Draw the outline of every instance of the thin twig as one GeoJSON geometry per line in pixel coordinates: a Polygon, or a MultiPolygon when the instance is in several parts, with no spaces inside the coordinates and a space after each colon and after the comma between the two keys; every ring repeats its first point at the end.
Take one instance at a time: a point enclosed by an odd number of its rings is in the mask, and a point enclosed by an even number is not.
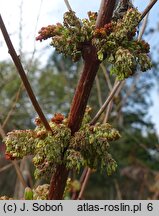
{"type": "Polygon", "coordinates": [[[0,14],[0,27],[4,38],[8,47],[9,51],[10,54],[13,60],[19,74],[22,80],[27,92],[30,99],[35,109],[39,116],[45,127],[48,131],[51,131],[51,128],[40,106],[35,96],[28,79],[22,65],[20,60],[15,50],[11,41],[8,33],[2,18],[0,14]]]}
{"type": "Polygon", "coordinates": [[[1,168],[0,169],[0,173],[4,171],[13,166],[13,164],[9,164],[5,166],[1,168]]]}
{"type": "MultiPolygon", "coordinates": [[[[109,115],[112,109],[113,105],[113,101],[114,97],[117,97],[121,90],[125,82],[122,82],[122,85],[120,85],[120,88],[118,88],[114,96],[110,102],[109,102],[106,112],[105,117],[103,123],[106,123],[108,121],[109,115]]],[[[115,80],[113,88],[114,88],[117,83],[117,80],[115,80]]]]}
{"type": "Polygon", "coordinates": [[[2,125],[2,127],[3,129],[9,120],[15,108],[17,102],[19,98],[21,90],[22,90],[22,85],[24,84],[21,84],[19,88],[14,97],[14,99],[11,106],[10,110],[7,115],[2,125]]]}
{"type": "Polygon", "coordinates": [[[35,38],[37,33],[36,30],[37,32],[37,28],[40,16],[43,3],[43,0],[41,0],[40,3],[39,9],[37,14],[35,26],[34,31],[34,37],[33,35],[34,40],[33,49],[29,64],[27,65],[26,66],[28,71],[32,66],[32,65],[36,51],[37,51],[36,48],[36,42],[35,38]]]}
{"type": "Polygon", "coordinates": [[[116,109],[119,110],[120,110],[123,105],[124,107],[124,105],[131,94],[134,92],[135,88],[135,86],[138,79],[139,81],[140,75],[141,74],[136,74],[138,75],[134,78],[133,82],[127,91],[125,97],[123,97],[122,101],[119,101],[121,102],[117,105],[116,109]]]}
{"type": "Polygon", "coordinates": [[[96,115],[90,123],[90,125],[96,124],[95,123],[99,118],[106,108],[111,100],[112,100],[117,90],[120,86],[122,83],[122,81],[118,81],[111,92],[107,99],[100,109],[97,113],[96,115]]]}
{"type": "Polygon", "coordinates": [[[112,86],[109,76],[103,63],[101,63],[100,66],[102,70],[106,80],[109,90],[111,91],[113,87],[112,86]]]}
{"type": "Polygon", "coordinates": [[[71,11],[72,11],[72,9],[70,5],[68,0],[64,0],[65,3],[68,10],[71,11]]]}
{"type": "Polygon", "coordinates": [[[22,26],[23,20],[23,0],[21,0],[19,8],[20,13],[19,26],[19,51],[20,57],[22,57],[23,43],[22,37],[23,31],[23,24],[22,26]]]}
{"type": "Polygon", "coordinates": [[[85,189],[88,182],[88,180],[91,174],[91,170],[89,167],[85,176],[85,178],[82,185],[79,195],[77,199],[77,200],[81,200],[85,189]]]}
{"type": "Polygon", "coordinates": [[[106,108],[106,113],[104,118],[103,123],[106,123],[107,122],[111,111],[113,106],[113,101],[112,99],[108,105],[107,110],[106,108]]]}
{"type": "Polygon", "coordinates": [[[96,75],[95,82],[96,82],[97,94],[98,100],[100,107],[101,107],[103,103],[102,102],[102,98],[100,85],[98,75],[96,75]]]}
{"type": "Polygon", "coordinates": [[[149,13],[145,16],[143,23],[143,24],[139,33],[138,40],[140,41],[141,40],[146,28],[148,19],[149,13]]]}
{"type": "Polygon", "coordinates": [[[152,0],[148,5],[143,12],[142,12],[140,21],[139,22],[147,15],[145,14],[149,14],[148,13],[154,5],[158,0],[152,0]]]}
{"type": "MultiPolygon", "coordinates": [[[[24,179],[19,167],[16,160],[10,162],[14,165],[14,166],[18,177],[20,182],[21,182],[24,188],[28,186],[27,185],[24,179]]],[[[1,123],[0,126],[0,134],[3,139],[5,138],[5,133],[3,129],[1,123]]]]}
{"type": "Polygon", "coordinates": [[[122,196],[121,192],[118,181],[116,180],[114,180],[115,187],[117,192],[117,198],[118,200],[122,200],[122,196]]]}

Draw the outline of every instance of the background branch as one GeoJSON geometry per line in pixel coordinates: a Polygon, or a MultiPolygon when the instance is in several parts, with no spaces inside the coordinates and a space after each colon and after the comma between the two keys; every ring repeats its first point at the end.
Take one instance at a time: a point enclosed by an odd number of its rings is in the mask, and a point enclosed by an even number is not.
{"type": "Polygon", "coordinates": [[[9,52],[13,60],[19,74],[22,80],[27,92],[30,99],[35,109],[44,125],[47,130],[51,131],[51,128],[45,117],[37,100],[34,94],[30,84],[28,80],[22,65],[19,57],[16,53],[16,52],[11,41],[8,33],[2,18],[0,13],[0,27],[4,38],[8,47],[9,52]]]}
{"type": "Polygon", "coordinates": [[[64,0],[65,3],[68,10],[71,11],[72,11],[72,9],[70,5],[68,0],[64,0]]]}

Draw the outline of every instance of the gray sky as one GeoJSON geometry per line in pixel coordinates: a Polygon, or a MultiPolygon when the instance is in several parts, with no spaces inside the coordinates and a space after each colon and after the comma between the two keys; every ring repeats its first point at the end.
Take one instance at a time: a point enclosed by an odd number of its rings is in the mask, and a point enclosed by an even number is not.
{"type": "MultiPolygon", "coordinates": [[[[18,0],[0,0],[0,13],[1,13],[16,50],[19,51],[20,47],[21,47],[23,53],[27,54],[28,58],[32,56],[33,49],[37,49],[36,56],[40,56],[44,64],[49,52],[42,49],[50,43],[47,40],[42,43],[34,41],[38,33],[38,31],[42,26],[46,26],[50,24],[54,24],[57,22],[62,22],[63,13],[67,10],[65,5],[64,0],[18,0]],[[22,26],[21,33],[19,35],[20,30],[20,25],[22,26]],[[22,18],[21,15],[21,10],[22,12],[22,18]]],[[[87,16],[87,11],[98,11],[100,3],[100,0],[69,0],[72,9],[76,12],[79,17],[83,18],[87,16]]],[[[152,119],[156,124],[157,129],[159,133],[159,95],[157,90],[153,91],[152,98],[154,102],[154,106],[151,108],[150,112],[152,116],[152,119]]],[[[159,1],[152,10],[149,16],[149,25],[156,27],[158,22],[159,14],[159,1]]],[[[2,36],[0,31],[0,50],[1,48],[0,57],[0,61],[10,58],[10,57],[2,36]]],[[[133,2],[135,6],[137,6],[140,11],[143,11],[146,6],[149,2],[149,0],[134,0],[133,2]]],[[[148,38],[148,42],[153,46],[157,46],[159,41],[155,38],[159,38],[155,34],[148,38]]]]}

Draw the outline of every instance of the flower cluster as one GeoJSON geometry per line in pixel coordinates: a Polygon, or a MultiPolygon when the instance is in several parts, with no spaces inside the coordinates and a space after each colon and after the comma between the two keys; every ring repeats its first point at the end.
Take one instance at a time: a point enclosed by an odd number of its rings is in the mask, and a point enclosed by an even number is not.
{"type": "Polygon", "coordinates": [[[95,21],[97,16],[96,13],[92,13],[90,12],[88,13],[89,19],[85,19],[81,20],[80,19],[76,17],[75,12],[71,11],[64,13],[64,18],[63,25],[59,23],[55,25],[50,25],[47,27],[43,27],[39,32],[39,36],[35,39],[41,41],[46,39],[48,38],[52,38],[52,40],[51,45],[55,47],[58,52],[71,57],[73,61],[77,61],[81,58],[81,54],[82,44],[83,43],[87,41],[90,41],[92,36],[92,32],[95,26],[95,21]]]}
{"type": "Polygon", "coordinates": [[[35,143],[36,134],[34,131],[30,130],[14,130],[10,132],[9,132],[4,140],[4,141],[6,145],[6,151],[5,155],[6,159],[12,159],[10,160],[17,159],[21,159],[25,156],[28,155],[33,154],[35,147],[34,143],[35,143]]]}
{"type": "Polygon", "coordinates": [[[25,188],[24,195],[24,199],[27,200],[48,200],[49,189],[50,185],[49,184],[45,184],[41,185],[37,186],[38,187],[32,190],[31,188],[27,187],[25,188]]]}
{"type": "Polygon", "coordinates": [[[17,159],[21,159],[25,156],[30,155],[34,155],[33,162],[36,168],[35,173],[36,178],[44,176],[47,177],[51,175],[55,170],[57,165],[62,163],[62,156],[64,149],[68,146],[71,136],[71,130],[67,127],[66,123],[66,119],[64,119],[64,116],[58,113],[53,117],[49,123],[52,130],[52,132],[46,130],[44,126],[41,122],[39,118],[36,118],[35,122],[37,126],[34,130],[16,130],[9,132],[4,140],[6,147],[6,159],[10,159],[12,160],[17,159]]]}
{"type": "Polygon", "coordinates": [[[139,41],[135,39],[135,35],[137,30],[136,27],[140,20],[141,16],[137,9],[132,8],[127,11],[123,18],[116,21],[112,21],[109,26],[110,30],[108,35],[107,28],[98,29],[98,33],[101,29],[101,36],[95,34],[95,38],[93,38],[93,43],[96,47],[98,51],[98,58],[102,61],[106,55],[107,62],[111,65],[110,73],[116,75],[119,80],[122,80],[134,74],[137,69],[139,69],[144,72],[152,67],[151,62],[148,56],[149,50],[150,49],[149,44],[144,41],[139,41]]]}
{"type": "MultiPolygon", "coordinates": [[[[82,157],[83,158],[82,163],[89,167],[93,169],[97,169],[99,166],[102,170],[106,169],[108,174],[112,174],[110,173],[115,170],[117,165],[109,152],[108,154],[109,145],[108,141],[111,141],[116,140],[120,138],[120,133],[109,124],[102,124],[98,123],[96,124],[91,126],[88,124],[85,125],[82,130],[79,130],[79,131],[75,133],[74,137],[71,139],[69,148],[75,149],[73,150],[79,154],[79,151],[80,153],[80,157],[82,157]]],[[[76,159],[76,160],[79,159],[79,155],[76,159]]]]}
{"type": "Polygon", "coordinates": [[[59,121],[60,116],[56,115],[49,123],[51,127],[52,131],[53,132],[47,132],[43,125],[37,126],[37,128],[35,129],[37,136],[35,140],[35,150],[34,155],[33,162],[36,168],[35,175],[37,177],[46,176],[50,176],[55,170],[57,165],[62,163],[62,154],[64,150],[68,145],[71,137],[71,131],[67,126],[67,125],[59,121]]]}
{"type": "Polygon", "coordinates": [[[86,45],[92,45],[96,47],[97,55],[98,59],[102,61],[106,58],[108,62],[111,66],[110,72],[118,77],[117,78],[121,80],[130,76],[134,74],[137,69],[140,69],[141,71],[145,71],[151,68],[151,62],[147,54],[149,53],[149,46],[146,42],[142,41],[141,42],[135,39],[136,29],[141,19],[141,15],[136,8],[131,8],[120,18],[114,21],[114,19],[103,27],[99,29],[95,28],[95,24],[97,17],[97,13],[88,12],[89,19],[80,19],[76,17],[75,12],[71,11],[65,13],[64,18],[63,25],[59,23],[55,25],[49,25],[48,27],[44,27],[39,31],[39,35],[36,39],[41,41],[51,37],[52,39],[51,45],[55,47],[57,51],[71,57],[73,61],[77,61],[81,58],[83,50],[86,45]],[[147,49],[144,49],[146,45],[147,49]]]}
{"type": "Polygon", "coordinates": [[[4,140],[6,145],[6,158],[14,160],[15,159],[20,159],[27,155],[33,155],[33,162],[36,168],[35,171],[35,178],[44,177],[49,177],[56,169],[58,165],[65,164],[68,169],[75,169],[79,172],[81,167],[86,166],[96,169],[101,166],[101,170],[106,168],[109,174],[116,169],[116,163],[108,152],[109,146],[109,141],[117,140],[120,136],[119,132],[108,124],[102,124],[98,123],[94,125],[89,125],[90,116],[89,114],[91,109],[87,106],[82,125],[80,130],[73,135],[71,135],[71,131],[67,124],[67,119],[61,113],[56,113],[52,119],[48,122],[52,130],[53,131],[47,131],[39,118],[35,119],[36,128],[33,130],[16,130],[9,132],[4,140]]]}

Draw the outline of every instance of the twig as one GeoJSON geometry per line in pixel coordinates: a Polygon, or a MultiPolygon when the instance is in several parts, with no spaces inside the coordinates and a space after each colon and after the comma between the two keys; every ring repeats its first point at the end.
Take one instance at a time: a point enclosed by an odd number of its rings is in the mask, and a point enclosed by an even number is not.
{"type": "Polygon", "coordinates": [[[20,95],[20,93],[22,89],[22,84],[21,84],[17,92],[16,91],[16,95],[14,97],[14,102],[13,100],[11,108],[6,117],[2,125],[2,128],[4,128],[11,116],[15,107],[20,95]]]}
{"type": "Polygon", "coordinates": [[[149,12],[144,19],[142,27],[140,32],[139,33],[138,40],[140,41],[141,40],[146,28],[149,14],[149,12]]]}
{"type": "Polygon", "coordinates": [[[0,172],[2,172],[13,166],[13,164],[9,164],[5,166],[1,168],[0,167],[0,172]]]}
{"type": "Polygon", "coordinates": [[[22,26],[23,20],[23,0],[21,0],[19,8],[20,13],[19,26],[19,49],[20,57],[22,57],[23,42],[22,38],[23,24],[22,26]]]}
{"type": "Polygon", "coordinates": [[[9,51],[10,54],[13,60],[19,74],[22,80],[27,92],[30,99],[35,109],[39,116],[45,127],[48,131],[51,131],[51,128],[39,104],[35,96],[28,79],[26,75],[20,60],[14,48],[9,36],[2,18],[0,14],[0,27],[4,38],[8,47],[9,51]]]}
{"type": "Polygon", "coordinates": [[[109,77],[105,67],[103,63],[101,63],[100,66],[102,70],[106,80],[109,90],[111,91],[112,89],[113,88],[109,77]]]}
{"type": "Polygon", "coordinates": [[[95,79],[97,91],[98,100],[100,107],[101,107],[103,103],[102,102],[101,90],[98,76],[97,74],[95,79]]]}
{"type": "Polygon", "coordinates": [[[103,123],[106,123],[107,122],[111,111],[113,106],[113,100],[111,100],[108,105],[107,110],[106,108],[106,113],[104,118],[103,123]]]}
{"type": "MultiPolygon", "coordinates": [[[[113,105],[113,101],[114,97],[117,97],[121,90],[125,82],[122,82],[122,85],[120,85],[120,88],[118,88],[114,96],[110,102],[109,102],[106,112],[105,117],[103,123],[106,123],[108,121],[109,115],[112,109],[113,105]]],[[[115,88],[116,83],[117,85],[117,80],[115,80],[113,88],[114,86],[115,88]]]]}
{"type": "Polygon", "coordinates": [[[90,123],[90,125],[96,124],[95,123],[99,118],[106,108],[111,100],[112,100],[117,90],[120,86],[122,83],[122,81],[118,81],[111,92],[107,99],[100,109],[96,115],[90,123]]]}
{"type": "Polygon", "coordinates": [[[64,0],[65,3],[68,10],[71,11],[72,11],[72,9],[70,5],[68,0],[64,0]]]}
{"type": "Polygon", "coordinates": [[[114,180],[115,187],[117,192],[117,198],[118,200],[122,200],[122,196],[121,192],[118,181],[116,180],[114,180]]]}
{"type": "Polygon", "coordinates": [[[116,106],[117,111],[121,109],[122,105],[123,107],[126,102],[129,96],[134,92],[136,83],[140,76],[140,74],[139,74],[134,78],[133,82],[126,93],[125,98],[124,96],[121,102],[120,100],[120,102],[117,106],[117,108],[116,106]]]}
{"type": "Polygon", "coordinates": [[[85,189],[88,182],[88,180],[91,174],[91,170],[89,167],[85,176],[85,178],[82,185],[79,195],[77,199],[77,200],[81,200],[85,189]]]}
{"type": "Polygon", "coordinates": [[[148,5],[143,12],[142,12],[140,21],[139,22],[142,20],[151,9],[158,0],[152,0],[148,5]]]}
{"type": "Polygon", "coordinates": [[[27,64],[26,66],[28,71],[30,67],[31,69],[32,65],[36,51],[36,40],[35,40],[37,28],[40,16],[43,3],[43,0],[41,0],[40,3],[39,9],[37,14],[35,26],[34,30],[34,34],[33,38],[34,36],[34,41],[32,54],[30,59],[31,59],[28,66],[27,64]]]}
{"type": "MultiPolygon", "coordinates": [[[[85,167],[82,173],[79,181],[81,186],[81,188],[82,188],[84,180],[85,180],[86,175],[89,168],[87,167],[85,167]]],[[[78,196],[78,192],[76,190],[72,195],[71,199],[74,200],[76,200],[78,196]]]]}
{"type": "MultiPolygon", "coordinates": [[[[28,186],[27,185],[24,179],[19,167],[17,163],[17,161],[13,160],[15,161],[11,161],[11,162],[14,166],[18,177],[24,188],[28,186]]],[[[5,137],[5,133],[0,123],[0,134],[4,140],[5,137]]]]}

